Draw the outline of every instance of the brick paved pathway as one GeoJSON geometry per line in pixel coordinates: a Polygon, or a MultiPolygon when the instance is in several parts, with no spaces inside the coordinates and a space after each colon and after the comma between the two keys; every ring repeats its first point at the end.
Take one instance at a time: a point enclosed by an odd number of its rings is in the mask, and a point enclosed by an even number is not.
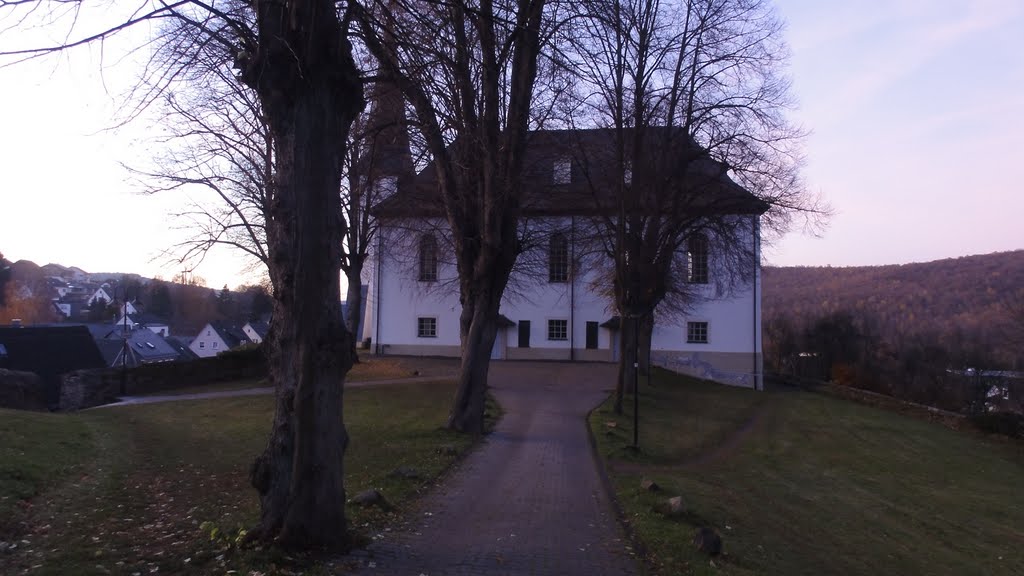
{"type": "Polygon", "coordinates": [[[585,419],[587,412],[603,400],[614,381],[614,366],[602,364],[495,362],[491,368],[490,385],[506,413],[493,433],[450,475],[443,485],[409,512],[416,519],[395,532],[387,532],[364,552],[355,554],[358,574],[405,575],[617,575],[637,573],[635,563],[626,550],[626,542],[603,487],[590,448],[585,419]]]}

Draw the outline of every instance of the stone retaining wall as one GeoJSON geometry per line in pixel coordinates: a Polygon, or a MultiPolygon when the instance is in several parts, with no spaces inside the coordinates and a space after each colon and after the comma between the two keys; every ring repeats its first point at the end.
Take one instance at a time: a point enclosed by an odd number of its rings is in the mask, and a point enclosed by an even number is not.
{"type": "Polygon", "coordinates": [[[172,362],[149,364],[125,370],[111,368],[71,372],[62,376],[60,395],[60,410],[73,411],[116,401],[117,396],[146,394],[225,381],[253,378],[264,378],[267,374],[267,362],[261,350],[254,348],[245,350],[227,352],[214,357],[198,359],[188,362],[172,362]]]}
{"type": "Polygon", "coordinates": [[[34,373],[0,369],[0,408],[8,408],[26,410],[46,410],[48,406],[46,388],[42,380],[34,373]]]}
{"type": "Polygon", "coordinates": [[[687,352],[655,350],[651,352],[651,364],[676,372],[735,386],[762,389],[761,374],[762,354],[715,352],[687,352]]]}

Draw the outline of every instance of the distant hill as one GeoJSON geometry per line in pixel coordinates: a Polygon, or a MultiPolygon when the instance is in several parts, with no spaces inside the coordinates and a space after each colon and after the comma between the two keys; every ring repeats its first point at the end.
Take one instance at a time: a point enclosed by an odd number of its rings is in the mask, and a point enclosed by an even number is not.
{"type": "Polygon", "coordinates": [[[54,263],[50,263],[40,267],[41,271],[47,275],[52,276],[61,276],[69,273],[69,269],[67,267],[54,263]]]}
{"type": "Polygon", "coordinates": [[[848,312],[860,327],[889,346],[898,348],[908,341],[925,341],[943,346],[953,354],[969,350],[989,353],[1003,364],[1020,365],[1024,362],[1024,352],[1007,341],[1006,334],[1014,330],[1008,309],[1024,297],[1024,250],[909,264],[861,267],[766,267],[763,272],[763,301],[765,322],[778,318],[785,318],[798,330],[805,329],[821,318],[834,313],[848,312]]]}
{"type": "Polygon", "coordinates": [[[10,264],[12,272],[12,277],[24,282],[34,281],[45,276],[48,273],[42,268],[33,262],[28,260],[19,260],[10,264]]]}
{"type": "Polygon", "coordinates": [[[11,300],[17,307],[0,297],[0,325],[18,317],[27,323],[52,322],[59,320],[51,301],[61,297],[47,278],[59,277],[90,294],[101,282],[109,283],[106,289],[111,296],[119,301],[126,297],[140,306],[145,312],[168,322],[173,335],[193,336],[208,322],[221,321],[240,325],[270,312],[272,304],[265,290],[257,287],[249,287],[240,292],[226,292],[199,285],[177,283],[143,277],[137,274],[120,272],[88,273],[77,267],[51,263],[40,266],[26,259],[11,263],[0,280],[10,286],[0,285],[0,294],[12,286],[16,289],[11,300]]]}

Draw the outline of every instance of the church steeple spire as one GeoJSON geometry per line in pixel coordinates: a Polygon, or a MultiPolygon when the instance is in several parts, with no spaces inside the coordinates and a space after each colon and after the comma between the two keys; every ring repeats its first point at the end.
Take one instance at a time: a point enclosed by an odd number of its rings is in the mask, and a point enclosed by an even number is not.
{"type": "Polygon", "coordinates": [[[365,126],[363,154],[360,164],[367,181],[371,186],[379,186],[388,179],[395,178],[396,190],[411,184],[415,175],[411,152],[404,98],[400,90],[390,80],[378,78],[370,87],[370,109],[365,126]]]}

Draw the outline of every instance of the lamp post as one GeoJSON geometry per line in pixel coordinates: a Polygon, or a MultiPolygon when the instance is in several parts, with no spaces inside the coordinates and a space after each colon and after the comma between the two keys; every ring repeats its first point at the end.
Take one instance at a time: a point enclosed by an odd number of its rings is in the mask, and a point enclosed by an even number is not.
{"type": "Polygon", "coordinates": [[[625,316],[632,321],[634,350],[633,367],[634,371],[633,408],[633,450],[639,450],[639,323],[640,315],[631,313],[625,316]]]}

